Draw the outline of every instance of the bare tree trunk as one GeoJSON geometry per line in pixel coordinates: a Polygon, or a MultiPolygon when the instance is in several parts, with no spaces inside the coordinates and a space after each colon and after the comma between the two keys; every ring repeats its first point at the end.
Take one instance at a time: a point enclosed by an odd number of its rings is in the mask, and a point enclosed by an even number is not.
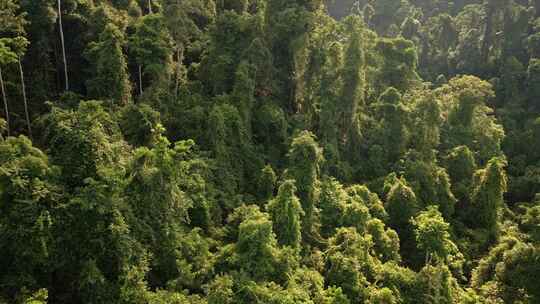
{"type": "Polygon", "coordinates": [[[7,128],[7,132],[8,138],[10,135],[10,122],[8,106],[6,94],[3,80],[1,67],[0,69],[0,87],[2,91],[3,100],[4,104],[4,108],[6,117],[7,128]]]}
{"type": "Polygon", "coordinates": [[[494,28],[494,23],[497,10],[501,8],[500,6],[504,5],[506,1],[496,0],[487,0],[486,3],[486,17],[484,37],[483,38],[481,48],[482,64],[487,64],[489,59],[489,54],[490,48],[493,44],[494,32],[493,34],[494,28]]]}
{"type": "Polygon", "coordinates": [[[148,4],[149,14],[153,14],[152,7],[152,1],[150,0],[148,0],[148,4]]]}
{"type": "Polygon", "coordinates": [[[28,131],[29,138],[32,139],[32,133],[30,119],[29,115],[27,99],[26,92],[23,69],[20,58],[18,58],[18,63],[21,81],[23,99],[24,105],[25,115],[28,131]]]}
{"type": "Polygon", "coordinates": [[[65,90],[69,92],[69,83],[68,72],[66,56],[65,47],[64,37],[62,21],[61,4],[61,0],[57,0],[58,11],[58,15],[59,29],[61,41],[63,60],[64,65],[65,83],[65,90]]]}
{"type": "Polygon", "coordinates": [[[143,93],[142,80],[142,65],[139,64],[138,68],[139,84],[139,91],[141,97],[143,93]]]}
{"type": "Polygon", "coordinates": [[[175,100],[176,100],[178,96],[178,92],[181,68],[183,60],[183,55],[184,51],[183,46],[178,46],[177,49],[177,63],[175,81],[175,100]]]}
{"type": "Polygon", "coordinates": [[[489,58],[489,49],[491,45],[492,31],[493,22],[492,22],[494,11],[494,9],[490,6],[488,9],[486,19],[486,26],[481,48],[482,64],[486,64],[489,58]]]}

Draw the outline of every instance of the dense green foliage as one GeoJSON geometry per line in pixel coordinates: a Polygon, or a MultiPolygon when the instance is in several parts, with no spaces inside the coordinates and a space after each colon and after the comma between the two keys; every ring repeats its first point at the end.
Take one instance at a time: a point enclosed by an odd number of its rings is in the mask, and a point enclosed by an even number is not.
{"type": "Polygon", "coordinates": [[[503,0],[0,0],[0,249],[0,303],[356,304],[441,303],[540,303],[540,1],[503,0]]]}

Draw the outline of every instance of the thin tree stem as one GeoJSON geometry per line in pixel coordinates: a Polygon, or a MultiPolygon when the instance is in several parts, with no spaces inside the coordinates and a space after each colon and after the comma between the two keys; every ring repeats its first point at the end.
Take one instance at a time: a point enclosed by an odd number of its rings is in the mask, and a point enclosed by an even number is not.
{"type": "Polygon", "coordinates": [[[65,86],[65,90],[69,92],[69,82],[68,73],[67,62],[66,58],[65,45],[63,29],[62,21],[61,4],[61,0],[57,0],[58,10],[58,15],[59,29],[61,42],[63,59],[64,66],[65,86]]]}
{"type": "Polygon", "coordinates": [[[492,44],[493,36],[493,19],[496,12],[496,7],[488,1],[487,2],[486,22],[484,36],[482,41],[481,50],[482,64],[487,64],[489,57],[489,51],[492,44]]]}
{"type": "Polygon", "coordinates": [[[4,109],[6,117],[7,128],[7,132],[8,138],[10,135],[10,120],[8,106],[6,94],[3,79],[2,74],[2,70],[0,67],[0,87],[2,91],[3,100],[4,104],[4,109]]]}
{"type": "Polygon", "coordinates": [[[141,97],[143,93],[142,80],[142,65],[139,64],[138,68],[139,84],[139,91],[141,97]]]}
{"type": "Polygon", "coordinates": [[[18,58],[18,63],[21,81],[22,92],[24,105],[25,115],[26,120],[27,124],[29,138],[32,139],[32,133],[30,120],[28,106],[27,100],[25,83],[23,70],[20,58],[18,58]]]}
{"type": "Polygon", "coordinates": [[[175,100],[177,99],[178,95],[179,80],[180,76],[181,69],[183,58],[183,46],[178,46],[177,49],[177,64],[176,68],[175,87],[175,100]]]}

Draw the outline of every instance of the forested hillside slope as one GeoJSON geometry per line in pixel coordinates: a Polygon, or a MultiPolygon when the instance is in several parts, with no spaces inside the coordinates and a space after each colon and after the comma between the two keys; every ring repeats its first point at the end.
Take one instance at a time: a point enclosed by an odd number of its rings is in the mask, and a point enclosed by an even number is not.
{"type": "Polygon", "coordinates": [[[254,304],[540,303],[540,0],[336,0],[325,3],[321,0],[0,0],[0,86],[2,105],[0,124],[0,303],[131,303],[254,304]]]}

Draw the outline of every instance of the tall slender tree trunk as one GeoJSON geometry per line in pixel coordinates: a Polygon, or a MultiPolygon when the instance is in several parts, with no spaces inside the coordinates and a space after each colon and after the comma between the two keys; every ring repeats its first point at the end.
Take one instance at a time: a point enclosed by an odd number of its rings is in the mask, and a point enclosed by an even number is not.
{"type": "Polygon", "coordinates": [[[175,100],[177,99],[178,95],[179,84],[181,68],[183,60],[183,55],[184,51],[183,46],[178,46],[177,49],[177,63],[175,81],[175,100]]]}
{"type": "Polygon", "coordinates": [[[26,121],[27,125],[29,138],[32,139],[32,133],[30,120],[28,106],[26,92],[24,76],[23,70],[20,58],[18,58],[18,63],[21,81],[21,83],[23,99],[25,114],[26,121]]]}
{"type": "Polygon", "coordinates": [[[61,4],[61,0],[57,0],[58,12],[58,16],[59,28],[61,43],[63,59],[64,66],[65,86],[65,90],[69,92],[69,83],[68,72],[66,56],[65,47],[64,37],[62,21],[61,4]]]}
{"type": "Polygon", "coordinates": [[[486,17],[486,23],[484,35],[481,48],[482,64],[486,64],[489,58],[489,49],[492,44],[493,19],[495,12],[495,8],[492,4],[488,2],[487,12],[486,17]]]}
{"type": "Polygon", "coordinates": [[[152,1],[150,0],[148,0],[148,4],[149,14],[153,14],[152,5],[152,1]]]}
{"type": "Polygon", "coordinates": [[[142,66],[140,63],[138,67],[139,84],[139,94],[141,97],[143,93],[142,80],[142,66]]]}
{"type": "Polygon", "coordinates": [[[6,117],[7,128],[7,132],[8,138],[10,135],[10,121],[9,112],[5,88],[2,75],[2,70],[0,66],[0,87],[2,91],[2,95],[4,104],[4,109],[6,117]]]}
{"type": "Polygon", "coordinates": [[[483,38],[481,48],[481,52],[482,60],[481,64],[486,64],[489,59],[489,49],[493,46],[494,42],[495,19],[496,19],[498,12],[504,10],[510,2],[509,0],[486,0],[485,3],[486,16],[484,37],[483,38]]]}

